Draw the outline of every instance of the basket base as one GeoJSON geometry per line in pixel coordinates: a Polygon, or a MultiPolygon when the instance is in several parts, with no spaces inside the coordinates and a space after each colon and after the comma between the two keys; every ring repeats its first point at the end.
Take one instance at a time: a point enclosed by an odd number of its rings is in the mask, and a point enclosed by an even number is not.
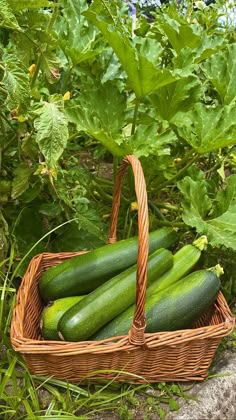
{"type": "Polygon", "coordinates": [[[163,381],[200,381],[205,379],[208,373],[209,368],[220,340],[215,340],[208,339],[199,343],[193,340],[189,343],[184,343],[173,346],[161,346],[152,350],[143,348],[138,348],[133,351],[117,351],[105,354],[103,358],[90,353],[70,355],[70,363],[65,365],[64,356],[58,356],[47,354],[42,359],[42,354],[22,354],[23,357],[31,373],[38,376],[52,376],[58,379],[70,382],[95,382],[100,379],[114,380],[119,382],[140,383],[151,383],[163,381]]]}

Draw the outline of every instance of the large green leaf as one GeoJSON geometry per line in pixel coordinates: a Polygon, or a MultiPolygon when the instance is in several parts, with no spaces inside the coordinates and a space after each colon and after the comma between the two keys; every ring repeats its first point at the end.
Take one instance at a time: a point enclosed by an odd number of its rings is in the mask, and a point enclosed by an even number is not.
{"type": "Polygon", "coordinates": [[[222,107],[221,106],[215,107],[209,107],[201,103],[197,103],[192,110],[187,113],[181,112],[175,115],[174,122],[178,129],[178,131],[181,137],[185,139],[199,154],[203,154],[224,147],[235,144],[236,140],[236,108],[233,104],[222,107]]]}
{"type": "Polygon", "coordinates": [[[138,43],[131,40],[127,33],[125,33],[119,25],[115,27],[114,20],[107,11],[101,0],[94,0],[89,10],[84,13],[84,14],[102,33],[105,39],[110,45],[116,54],[128,78],[128,84],[134,91],[136,96],[140,98],[156,90],[162,86],[168,85],[179,77],[174,76],[171,70],[153,64],[153,57],[157,58],[157,51],[161,54],[161,49],[157,43],[152,42],[148,43],[143,39],[139,42],[143,42],[143,47],[138,43]]]}
{"type": "Polygon", "coordinates": [[[202,36],[201,43],[199,47],[194,51],[194,61],[197,65],[213,55],[214,54],[218,52],[219,50],[224,48],[224,39],[222,36],[214,35],[207,35],[203,30],[202,36]]]}
{"type": "Polygon", "coordinates": [[[165,35],[174,51],[175,56],[174,61],[180,64],[185,62],[188,66],[193,63],[197,64],[209,57],[223,47],[224,39],[222,36],[208,34],[206,30],[196,22],[197,23],[189,23],[188,16],[180,16],[178,12],[172,10],[172,18],[166,13],[160,13],[154,25],[153,30],[160,32],[165,35]]]}
{"type": "Polygon", "coordinates": [[[174,132],[169,129],[164,130],[160,133],[158,129],[158,124],[154,123],[147,126],[138,126],[134,135],[130,139],[130,145],[132,149],[132,153],[138,157],[155,155],[156,156],[162,156],[170,154],[170,145],[176,142],[176,136],[174,132]]]}
{"type": "Polygon", "coordinates": [[[195,180],[188,176],[187,175],[184,179],[178,182],[178,187],[182,193],[185,199],[184,203],[185,209],[187,206],[187,204],[191,205],[192,209],[194,209],[194,213],[198,218],[202,219],[206,218],[212,208],[212,204],[209,198],[207,193],[207,189],[205,181],[203,176],[201,180],[195,180]]]}
{"type": "Polygon", "coordinates": [[[0,0],[0,27],[3,27],[12,29],[17,30],[21,30],[21,29],[14,14],[13,15],[13,11],[8,1],[6,0],[0,0]]]}
{"type": "Polygon", "coordinates": [[[190,24],[186,21],[182,21],[181,23],[174,19],[170,18],[171,17],[164,13],[159,15],[159,19],[157,19],[156,25],[167,37],[173,49],[179,54],[183,48],[189,48],[194,49],[200,46],[201,40],[201,34],[198,27],[196,25],[190,24]]]}
{"type": "Polygon", "coordinates": [[[236,43],[235,43],[228,46],[226,50],[214,55],[207,60],[203,65],[202,63],[202,68],[207,78],[211,81],[213,85],[216,89],[221,99],[222,103],[229,104],[236,99],[236,82],[235,84],[236,76],[236,43]]]}
{"type": "Polygon", "coordinates": [[[68,105],[66,112],[70,120],[76,124],[78,130],[86,133],[93,137],[97,140],[102,143],[105,148],[115,155],[122,156],[130,151],[128,147],[124,144],[120,144],[122,141],[122,133],[121,131],[124,120],[124,113],[126,106],[126,99],[113,84],[106,83],[106,84],[87,90],[86,89],[82,92],[77,100],[68,105]]]}
{"type": "Polygon", "coordinates": [[[15,174],[12,184],[12,191],[11,195],[13,199],[17,198],[19,196],[28,189],[29,185],[29,179],[32,174],[35,170],[25,164],[20,164],[15,171],[14,176],[15,174]]]}
{"type": "Polygon", "coordinates": [[[100,35],[97,29],[88,23],[86,18],[82,14],[88,7],[87,2],[85,1],[76,2],[69,0],[62,0],[63,7],[63,22],[61,23],[60,44],[66,55],[70,57],[72,61],[75,65],[91,59],[101,52],[104,46],[100,46],[98,34],[100,35]]]}
{"type": "Polygon", "coordinates": [[[7,105],[10,110],[26,105],[29,98],[29,77],[27,68],[20,61],[17,56],[11,54],[5,54],[3,57],[4,64],[5,66],[5,70],[2,82],[7,92],[7,105]]]}
{"type": "Polygon", "coordinates": [[[155,108],[157,113],[164,119],[170,121],[175,114],[180,111],[185,112],[189,110],[199,99],[201,94],[201,85],[197,77],[193,76],[184,77],[167,86],[161,88],[154,94],[150,95],[150,99],[152,104],[155,108]]]}
{"type": "Polygon", "coordinates": [[[198,233],[207,235],[209,241],[213,247],[217,247],[224,246],[236,250],[236,205],[235,201],[236,195],[236,176],[234,176],[229,178],[225,190],[220,191],[217,195],[217,200],[221,199],[225,196],[228,197],[224,204],[224,208],[220,208],[223,213],[217,215],[213,218],[209,217],[214,207],[214,201],[211,201],[207,194],[206,182],[202,180],[195,181],[189,177],[185,177],[182,181],[178,182],[178,187],[183,195],[182,205],[183,209],[183,219],[186,224],[196,229],[198,233]]]}
{"type": "Polygon", "coordinates": [[[222,214],[226,212],[228,208],[234,206],[236,202],[236,175],[232,175],[227,178],[227,188],[218,191],[218,192],[216,196],[216,201],[214,207],[214,214],[217,215],[222,214]]]}
{"type": "Polygon", "coordinates": [[[48,165],[51,168],[55,167],[67,144],[68,136],[68,121],[65,115],[62,111],[61,103],[53,102],[44,102],[38,110],[37,113],[38,115],[34,122],[34,124],[36,131],[36,142],[38,143],[41,153],[43,154],[48,165]]]}
{"type": "Polygon", "coordinates": [[[48,81],[52,84],[57,82],[60,77],[60,73],[59,71],[60,65],[61,67],[60,61],[56,54],[48,49],[44,50],[46,51],[42,51],[41,56],[41,68],[45,74],[48,81]]]}
{"type": "Polygon", "coordinates": [[[17,11],[25,9],[37,9],[43,7],[55,7],[55,3],[52,2],[54,1],[46,0],[8,0],[8,2],[13,11],[17,11]]]}

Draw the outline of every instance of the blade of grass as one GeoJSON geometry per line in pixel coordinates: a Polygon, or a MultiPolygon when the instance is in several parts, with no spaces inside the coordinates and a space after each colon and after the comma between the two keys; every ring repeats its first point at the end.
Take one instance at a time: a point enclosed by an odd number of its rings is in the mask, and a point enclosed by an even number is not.
{"type": "Polygon", "coordinates": [[[32,410],[30,405],[28,401],[26,400],[22,400],[22,402],[28,415],[31,420],[36,420],[37,418],[32,410]]]}
{"type": "Polygon", "coordinates": [[[9,277],[9,273],[13,263],[14,259],[14,249],[13,245],[10,249],[9,263],[7,271],[2,288],[0,302],[0,331],[2,331],[3,315],[4,307],[5,297],[7,290],[7,285],[9,277]]]}
{"type": "Polygon", "coordinates": [[[25,387],[28,391],[28,395],[26,398],[27,401],[29,397],[33,405],[34,411],[39,411],[40,409],[39,401],[37,392],[33,386],[32,385],[32,381],[30,377],[28,376],[27,375],[25,382],[25,387]]]}
{"type": "Polygon", "coordinates": [[[53,411],[56,404],[56,403],[54,400],[50,402],[48,407],[45,413],[45,417],[50,415],[53,411]]]}
{"type": "Polygon", "coordinates": [[[14,357],[11,362],[7,370],[5,370],[4,376],[0,385],[0,399],[1,397],[1,396],[10,379],[12,378],[15,367],[17,360],[17,359],[18,358],[14,357]]]}
{"type": "Polygon", "coordinates": [[[69,383],[59,380],[52,378],[48,378],[41,376],[36,376],[32,375],[32,379],[36,382],[41,382],[39,386],[36,388],[38,389],[44,386],[45,382],[46,383],[60,387],[65,389],[69,389],[71,392],[87,397],[89,396],[89,393],[80,387],[73,384],[69,383]]]}

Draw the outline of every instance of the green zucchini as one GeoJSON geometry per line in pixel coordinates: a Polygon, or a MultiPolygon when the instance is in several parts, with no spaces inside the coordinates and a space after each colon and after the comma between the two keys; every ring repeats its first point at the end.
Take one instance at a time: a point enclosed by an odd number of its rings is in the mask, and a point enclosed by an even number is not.
{"type": "MultiPolygon", "coordinates": [[[[185,245],[175,254],[173,259],[174,261],[173,266],[159,278],[154,281],[147,289],[146,300],[151,296],[162,290],[163,290],[172,285],[188,274],[198,261],[201,255],[201,250],[205,249],[207,242],[206,237],[204,236],[198,239],[192,244],[185,245]]],[[[115,335],[121,335],[130,327],[134,313],[135,305],[132,305],[126,310],[98,331],[95,335],[91,336],[91,340],[98,340],[115,335]]]]}
{"type": "Polygon", "coordinates": [[[40,326],[43,338],[47,340],[59,340],[59,338],[57,330],[57,326],[58,322],[62,316],[67,310],[78,302],[87,295],[81,296],[75,296],[63,298],[50,302],[43,310],[41,314],[40,321],[40,326]]]}
{"type": "MultiPolygon", "coordinates": [[[[216,273],[209,270],[199,270],[190,274],[171,286],[158,292],[149,297],[146,301],[145,311],[146,315],[146,333],[151,333],[163,331],[172,331],[191,327],[194,322],[203,314],[214,300],[220,288],[220,283],[219,278],[216,273]]],[[[99,339],[127,334],[131,326],[133,317],[133,313],[125,311],[117,317],[103,329],[103,334],[101,333],[90,339],[99,339]]]]}
{"type": "MultiPolygon", "coordinates": [[[[92,292],[80,302],[76,304],[63,315],[58,324],[58,328],[59,336],[65,340],[70,341],[76,341],[85,340],[90,336],[97,331],[104,325],[128,307],[135,301],[136,277],[136,272],[137,266],[136,265],[124,271],[108,281],[104,284],[92,292]]],[[[170,251],[164,249],[160,249],[151,254],[148,260],[148,283],[150,284],[164,272],[170,268],[173,263],[173,257],[170,251]]]]}
{"type": "MultiPolygon", "coordinates": [[[[76,256],[46,270],[41,277],[39,284],[39,291],[42,298],[46,302],[60,298],[70,296],[88,294],[106,281],[134,264],[137,259],[137,238],[130,238],[92,250],[88,253],[76,256]]],[[[149,252],[150,254],[159,248],[168,248],[176,241],[177,235],[175,231],[171,228],[162,228],[149,234],[149,252]]]]}

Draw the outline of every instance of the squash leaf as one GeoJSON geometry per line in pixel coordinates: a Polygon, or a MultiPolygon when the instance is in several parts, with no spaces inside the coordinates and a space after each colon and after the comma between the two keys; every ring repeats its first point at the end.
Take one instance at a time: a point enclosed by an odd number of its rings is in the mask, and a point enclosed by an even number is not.
{"type": "Polygon", "coordinates": [[[170,145],[176,142],[177,138],[174,132],[168,128],[163,130],[164,131],[159,131],[159,125],[155,123],[145,126],[141,125],[137,127],[135,134],[131,137],[129,141],[132,148],[132,153],[138,157],[145,156],[149,156],[153,155],[158,156],[170,155],[170,145]]]}
{"type": "Polygon", "coordinates": [[[206,62],[202,64],[202,68],[206,76],[211,82],[217,91],[220,97],[222,103],[229,104],[236,99],[236,86],[235,82],[236,76],[236,43],[235,43],[228,46],[226,50],[222,51],[221,52],[210,57],[206,62]]]}
{"type": "Polygon", "coordinates": [[[100,142],[112,153],[118,156],[122,156],[131,150],[125,144],[121,144],[123,140],[121,130],[124,119],[124,113],[126,106],[126,98],[122,95],[116,87],[109,83],[103,85],[93,89],[83,91],[77,100],[71,103],[66,109],[66,113],[70,121],[76,124],[78,131],[83,131],[100,142]]]}
{"type": "Polygon", "coordinates": [[[197,103],[192,110],[186,113],[180,112],[176,114],[173,120],[173,122],[177,125],[180,136],[195,149],[197,153],[202,154],[235,144],[236,138],[236,107],[232,104],[224,106],[209,107],[201,103],[197,103]]]}
{"type": "Polygon", "coordinates": [[[170,121],[174,115],[178,112],[185,112],[190,110],[200,97],[201,93],[201,85],[197,77],[193,76],[188,77],[183,77],[179,80],[178,80],[167,86],[161,87],[157,92],[150,95],[150,99],[152,104],[155,108],[158,114],[164,119],[170,121]]]}
{"type": "MultiPolygon", "coordinates": [[[[60,44],[66,55],[70,57],[72,61],[75,65],[91,59],[101,52],[105,45],[100,46],[98,34],[100,35],[97,29],[88,23],[86,18],[82,14],[88,7],[87,2],[85,1],[76,2],[69,0],[63,0],[64,7],[63,12],[63,20],[66,21],[66,34],[61,31],[60,38],[60,44]]],[[[65,24],[61,26],[65,29],[65,24]]]]}
{"type": "Polygon", "coordinates": [[[161,15],[159,15],[159,19],[157,19],[156,25],[167,37],[172,47],[178,55],[183,48],[189,48],[194,49],[200,46],[201,42],[201,34],[197,26],[193,24],[190,24],[182,18],[182,21],[178,21],[164,13],[161,15]]]}
{"type": "Polygon", "coordinates": [[[125,32],[124,31],[122,26],[117,19],[115,20],[109,8],[104,5],[105,2],[98,0],[94,0],[89,10],[87,10],[84,14],[88,20],[92,22],[101,32],[114,51],[127,75],[129,88],[132,88],[138,98],[141,98],[163,86],[167,85],[178,79],[178,76],[174,76],[173,72],[166,68],[161,68],[161,65],[153,64],[153,56],[155,63],[157,60],[157,51],[160,56],[162,49],[159,47],[157,42],[148,42],[141,38],[139,43],[131,40],[130,35],[125,32]],[[143,46],[140,46],[140,42],[144,44],[143,46]]]}
{"type": "Polygon", "coordinates": [[[165,36],[166,36],[174,52],[174,61],[178,68],[182,68],[181,63],[188,67],[190,64],[198,64],[212,55],[217,52],[224,46],[224,40],[222,36],[207,34],[199,24],[195,23],[189,23],[188,15],[180,17],[179,13],[172,6],[170,16],[165,13],[160,13],[153,27],[156,31],[160,32],[165,36]]]}
{"type": "Polygon", "coordinates": [[[177,185],[183,196],[182,206],[183,208],[183,213],[182,217],[184,222],[188,225],[196,229],[199,234],[205,234],[207,237],[210,244],[214,247],[218,247],[222,246],[236,250],[236,176],[232,175],[227,179],[227,183],[224,189],[220,190],[217,194],[214,200],[210,199],[207,193],[206,181],[204,179],[195,181],[188,176],[179,181],[177,185]],[[216,201],[218,203],[217,207],[218,215],[214,209],[215,203],[216,201]],[[219,204],[223,197],[225,197],[224,205],[219,204]]]}
{"type": "Polygon", "coordinates": [[[43,7],[55,7],[55,3],[51,2],[53,1],[43,0],[8,0],[8,2],[13,11],[18,11],[26,9],[37,9],[43,7]]]}

